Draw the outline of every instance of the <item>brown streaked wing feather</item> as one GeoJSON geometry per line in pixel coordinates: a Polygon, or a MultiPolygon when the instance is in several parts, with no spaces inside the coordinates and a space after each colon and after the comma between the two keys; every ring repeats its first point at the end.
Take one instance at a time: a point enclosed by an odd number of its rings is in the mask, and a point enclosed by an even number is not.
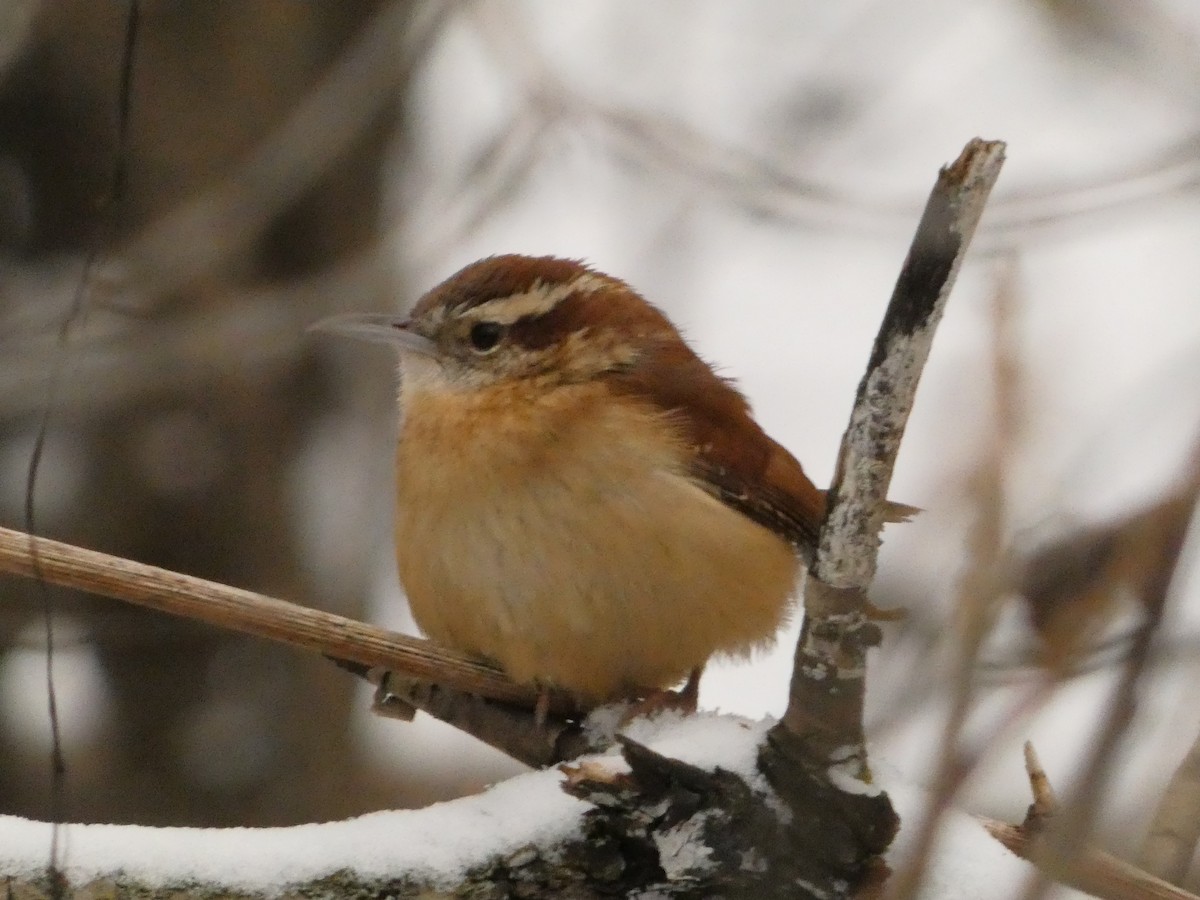
{"type": "Polygon", "coordinates": [[[777,445],[764,476],[747,479],[744,473],[716,463],[706,455],[699,455],[693,464],[693,471],[699,481],[717,498],[790,542],[806,554],[815,547],[825,508],[824,493],[809,481],[796,460],[784,449],[777,445]]]}
{"type": "Polygon", "coordinates": [[[720,378],[682,342],[664,341],[645,347],[642,357],[631,369],[613,376],[614,386],[667,412],[680,411],[676,419],[693,449],[690,469],[697,482],[716,498],[806,552],[814,546],[825,508],[825,495],[808,478],[797,460],[762,430],[751,416],[747,400],[727,381],[720,378]]]}

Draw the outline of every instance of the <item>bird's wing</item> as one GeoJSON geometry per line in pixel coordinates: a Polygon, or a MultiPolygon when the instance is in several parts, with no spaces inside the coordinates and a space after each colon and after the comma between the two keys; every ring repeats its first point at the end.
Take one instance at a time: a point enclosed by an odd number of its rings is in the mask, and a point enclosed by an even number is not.
{"type": "Polygon", "coordinates": [[[788,462],[779,461],[775,465],[784,471],[754,475],[721,462],[717,452],[698,452],[690,469],[698,484],[719,500],[788,541],[806,554],[815,547],[825,507],[825,495],[805,477],[798,462],[780,447],[788,462]],[[807,484],[801,487],[800,478],[807,484]]]}
{"type": "Polygon", "coordinates": [[[809,479],[798,462],[787,450],[768,436],[753,418],[747,401],[730,381],[714,376],[709,366],[682,343],[668,342],[641,356],[635,365],[613,377],[616,388],[647,401],[674,421],[682,435],[687,455],[684,465],[697,484],[720,501],[796,546],[805,556],[814,546],[825,509],[825,495],[809,479]]]}

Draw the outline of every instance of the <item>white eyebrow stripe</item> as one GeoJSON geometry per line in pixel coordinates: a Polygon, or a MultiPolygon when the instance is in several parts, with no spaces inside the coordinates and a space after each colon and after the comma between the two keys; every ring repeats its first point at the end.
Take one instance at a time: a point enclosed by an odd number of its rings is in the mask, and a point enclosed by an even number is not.
{"type": "Polygon", "coordinates": [[[564,284],[547,284],[538,280],[526,291],[489,301],[474,309],[479,310],[478,318],[507,325],[527,316],[540,316],[549,312],[570,295],[577,293],[592,293],[607,286],[605,277],[591,273],[585,273],[564,284]]]}

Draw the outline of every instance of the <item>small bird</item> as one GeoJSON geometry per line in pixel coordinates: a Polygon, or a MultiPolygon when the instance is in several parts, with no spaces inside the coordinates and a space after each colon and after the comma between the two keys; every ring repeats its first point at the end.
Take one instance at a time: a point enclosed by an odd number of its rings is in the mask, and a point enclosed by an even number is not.
{"type": "Polygon", "coordinates": [[[591,705],[667,688],[688,677],[683,695],[694,709],[699,673],[713,654],[741,656],[770,643],[789,613],[802,562],[813,552],[826,501],[793,456],[758,426],[743,395],[693,351],[665,315],[624,282],[571,259],[502,254],[471,263],[424,295],[407,317],[354,313],[325,323],[333,330],[388,342],[400,350],[400,425],[396,459],[398,501],[395,538],[400,579],[419,627],[436,643],[493,660],[515,681],[562,689],[591,705]]]}

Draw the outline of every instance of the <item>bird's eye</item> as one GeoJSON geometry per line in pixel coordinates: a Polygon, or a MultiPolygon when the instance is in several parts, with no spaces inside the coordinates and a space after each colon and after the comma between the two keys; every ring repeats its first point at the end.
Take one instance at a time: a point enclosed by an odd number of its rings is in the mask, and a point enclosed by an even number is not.
{"type": "Polygon", "coordinates": [[[473,325],[469,333],[469,339],[472,346],[478,353],[485,353],[494,349],[498,344],[503,334],[504,328],[500,323],[483,321],[473,325]]]}

